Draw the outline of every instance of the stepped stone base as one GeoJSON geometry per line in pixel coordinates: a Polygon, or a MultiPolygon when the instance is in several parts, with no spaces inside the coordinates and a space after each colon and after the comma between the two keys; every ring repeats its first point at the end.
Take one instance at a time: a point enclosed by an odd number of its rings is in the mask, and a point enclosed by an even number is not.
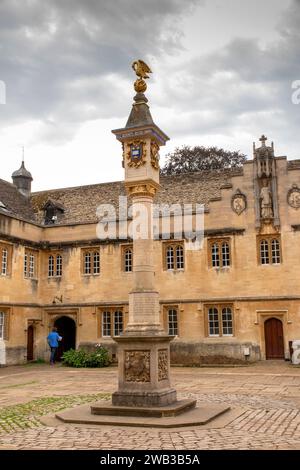
{"type": "Polygon", "coordinates": [[[91,406],[91,413],[98,415],[125,416],[153,417],[176,416],[188,410],[195,408],[196,404],[196,400],[186,399],[188,400],[184,400],[178,401],[170,405],[153,407],[148,407],[144,406],[140,407],[122,406],[107,405],[102,403],[91,406]]]}
{"type": "Polygon", "coordinates": [[[165,406],[173,404],[176,404],[176,389],[167,389],[169,390],[157,391],[136,392],[117,391],[112,394],[112,405],[116,407],[116,406],[135,407],[156,407],[165,406]]]}
{"type": "MultiPolygon", "coordinates": [[[[54,416],[65,423],[69,423],[91,425],[129,426],[136,427],[163,428],[174,428],[190,426],[197,426],[204,425],[219,417],[231,409],[230,407],[219,404],[212,404],[205,405],[201,404],[199,407],[190,409],[177,415],[151,416],[144,414],[140,416],[129,416],[120,414],[120,406],[118,411],[118,415],[99,414],[91,414],[91,406],[85,405],[58,413],[54,416]]],[[[165,413],[171,413],[171,407],[165,407],[165,413]]],[[[92,408],[99,408],[99,404],[94,404],[92,408]]],[[[110,407],[104,404],[104,409],[110,407]]]]}

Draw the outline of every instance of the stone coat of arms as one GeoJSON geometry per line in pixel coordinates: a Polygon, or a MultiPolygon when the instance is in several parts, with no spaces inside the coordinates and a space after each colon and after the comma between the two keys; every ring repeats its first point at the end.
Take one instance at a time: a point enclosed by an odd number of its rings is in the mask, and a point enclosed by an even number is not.
{"type": "Polygon", "coordinates": [[[288,192],[287,197],[287,201],[290,206],[295,209],[296,209],[300,208],[300,189],[295,183],[290,190],[288,192]]]}
{"type": "Polygon", "coordinates": [[[242,193],[238,188],[233,196],[232,195],[231,204],[232,210],[238,215],[239,215],[246,209],[247,205],[247,200],[246,195],[242,193]]]}

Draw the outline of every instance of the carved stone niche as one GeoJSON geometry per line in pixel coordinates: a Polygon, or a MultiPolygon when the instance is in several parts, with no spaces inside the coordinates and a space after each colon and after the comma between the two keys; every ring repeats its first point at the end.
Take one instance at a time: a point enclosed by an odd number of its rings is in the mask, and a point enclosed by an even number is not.
{"type": "Polygon", "coordinates": [[[273,141],[270,146],[266,146],[267,137],[263,135],[260,139],[261,143],[261,147],[257,148],[253,145],[254,155],[254,179],[255,201],[255,224],[257,229],[261,230],[263,226],[272,224],[275,229],[278,230],[280,226],[278,199],[277,180],[276,176],[277,172],[276,161],[273,141]]]}
{"type": "Polygon", "coordinates": [[[240,215],[247,207],[247,200],[246,195],[241,192],[240,189],[237,189],[235,193],[233,195],[231,199],[231,206],[233,211],[238,215],[240,215]]]}

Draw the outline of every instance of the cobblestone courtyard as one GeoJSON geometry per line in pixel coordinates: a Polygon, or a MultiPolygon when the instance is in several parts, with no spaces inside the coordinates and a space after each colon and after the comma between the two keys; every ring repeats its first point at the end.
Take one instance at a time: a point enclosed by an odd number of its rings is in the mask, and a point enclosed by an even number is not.
{"type": "Polygon", "coordinates": [[[50,418],[42,418],[61,410],[85,403],[108,399],[117,386],[117,369],[112,367],[104,369],[73,369],[57,366],[51,368],[47,365],[30,365],[5,368],[0,369],[0,449],[178,449],[300,449],[300,370],[283,361],[268,361],[246,367],[206,368],[172,368],[172,383],[177,390],[180,398],[187,397],[197,398],[198,403],[223,403],[231,405],[231,411],[223,416],[204,426],[167,430],[127,427],[67,425],[50,418]]]}

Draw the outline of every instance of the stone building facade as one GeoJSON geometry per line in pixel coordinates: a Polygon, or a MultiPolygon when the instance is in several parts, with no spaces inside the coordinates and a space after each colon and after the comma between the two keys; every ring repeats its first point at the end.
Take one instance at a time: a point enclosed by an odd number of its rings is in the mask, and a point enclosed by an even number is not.
{"type": "MultiPolygon", "coordinates": [[[[254,147],[252,160],[248,160],[241,169],[161,177],[161,189],[156,197],[157,203],[170,204],[198,203],[204,205],[204,241],[201,249],[193,251],[186,249],[186,240],[160,239],[154,241],[156,282],[160,292],[160,316],[166,332],[176,337],[171,344],[171,360],[173,364],[238,363],[263,359],[288,359],[290,355],[290,341],[300,338],[300,160],[288,161],[286,157],[275,156],[273,144],[269,147],[263,135],[259,147],[254,147]]],[[[132,265],[134,256],[131,239],[100,240],[97,236],[97,207],[104,202],[118,207],[120,194],[125,196],[125,188],[122,182],[107,183],[31,193],[32,177],[22,162],[21,168],[13,173],[13,184],[0,179],[0,364],[16,364],[40,358],[48,359],[49,353],[46,338],[51,326],[56,325],[63,339],[62,349],[83,347],[91,348],[100,343],[107,346],[115,358],[116,349],[113,337],[121,334],[128,320],[128,293],[132,286],[132,265]]]]}

